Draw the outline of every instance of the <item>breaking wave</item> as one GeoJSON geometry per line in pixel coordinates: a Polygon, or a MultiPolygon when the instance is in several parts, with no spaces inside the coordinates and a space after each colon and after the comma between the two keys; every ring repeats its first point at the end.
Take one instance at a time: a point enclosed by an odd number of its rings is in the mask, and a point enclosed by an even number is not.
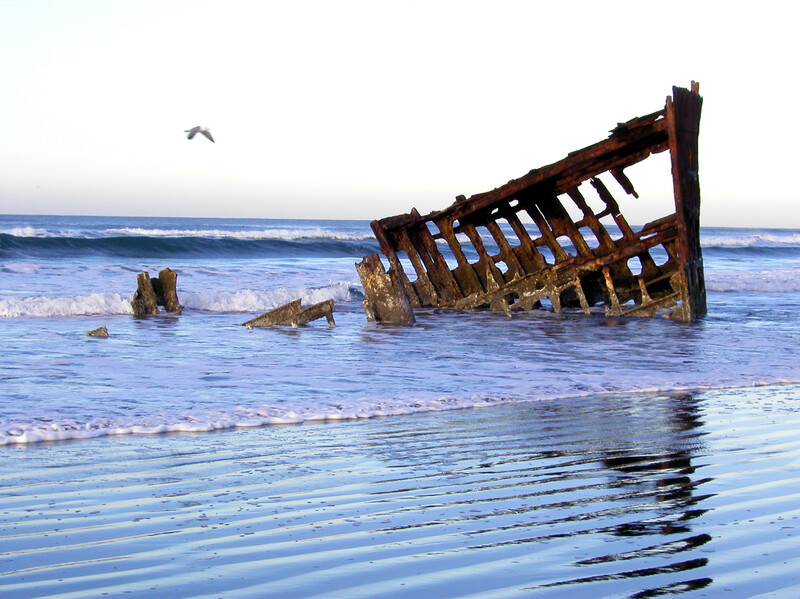
{"type": "Polygon", "coordinates": [[[800,270],[787,269],[779,270],[737,271],[728,271],[706,272],[705,280],[707,290],[711,292],[744,292],[787,293],[800,292],[800,270]]]}
{"type": "MultiPolygon", "coordinates": [[[[312,288],[265,290],[244,289],[235,291],[201,292],[181,292],[180,301],[185,309],[219,313],[240,313],[266,311],[301,297],[303,306],[331,299],[340,302],[345,302],[359,296],[359,292],[346,282],[341,282],[326,287],[312,288]]],[[[132,314],[131,297],[114,293],[52,297],[46,296],[0,298],[0,317],[12,318],[19,317],[54,317],[100,315],[121,315],[132,314]]]]}

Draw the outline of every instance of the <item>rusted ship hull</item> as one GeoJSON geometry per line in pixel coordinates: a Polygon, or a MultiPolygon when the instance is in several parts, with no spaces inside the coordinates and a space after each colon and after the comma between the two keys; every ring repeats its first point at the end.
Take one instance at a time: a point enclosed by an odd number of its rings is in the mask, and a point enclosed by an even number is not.
{"type": "Polygon", "coordinates": [[[369,320],[403,323],[414,322],[413,309],[427,307],[462,309],[486,308],[506,312],[547,308],[559,313],[569,308],[589,313],[601,305],[609,316],[664,316],[690,321],[707,313],[699,230],[698,132],[702,100],[696,82],[688,89],[674,88],[663,109],[618,125],[607,139],[572,153],[559,162],[534,170],[494,190],[467,198],[460,196],[449,208],[422,216],[417,211],[372,222],[372,228],[391,269],[386,274],[376,254],[356,266],[365,289],[364,307],[369,320]],[[605,182],[615,180],[625,193],[639,197],[624,170],[666,150],[670,153],[675,213],[653,220],[634,233],[605,182]],[[413,280],[403,266],[403,262],[413,267],[413,280]],[[597,197],[586,198],[587,189],[597,197]]]}

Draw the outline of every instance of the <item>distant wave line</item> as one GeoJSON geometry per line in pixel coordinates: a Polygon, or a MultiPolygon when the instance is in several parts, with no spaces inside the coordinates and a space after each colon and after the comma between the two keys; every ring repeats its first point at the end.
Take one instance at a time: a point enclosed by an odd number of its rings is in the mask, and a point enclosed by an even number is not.
{"type": "Polygon", "coordinates": [[[275,229],[241,230],[231,231],[216,229],[204,230],[182,229],[150,229],[127,227],[123,228],[106,230],[111,236],[124,235],[147,237],[194,237],[214,239],[224,239],[229,238],[247,240],[288,240],[311,239],[329,239],[347,241],[355,241],[373,239],[373,234],[350,233],[336,232],[322,228],[308,229],[275,229]]]}
{"type": "Polygon", "coordinates": [[[761,247],[781,247],[793,245],[800,245],[800,233],[794,232],[788,232],[781,234],[753,234],[741,236],[716,236],[714,233],[703,235],[701,230],[701,245],[705,248],[738,248],[761,247]]]}
{"type": "MultiPolygon", "coordinates": [[[[361,241],[374,239],[373,233],[366,231],[337,231],[322,227],[308,228],[213,229],[121,227],[98,230],[68,230],[52,231],[39,227],[25,226],[0,229],[0,235],[7,235],[18,238],[99,239],[121,237],[143,237],[230,239],[253,240],[282,240],[329,239],[347,241],[361,241]]],[[[701,245],[706,248],[731,248],[800,246],[800,232],[795,231],[754,233],[743,235],[721,235],[714,231],[701,231],[701,245]]],[[[505,235],[510,243],[519,243],[518,237],[509,230],[505,235]]],[[[456,236],[461,243],[469,243],[469,238],[462,233],[456,236]]],[[[596,240],[590,235],[584,235],[584,240],[590,243],[596,240]]],[[[443,240],[437,240],[442,244],[447,243],[443,240]]]]}
{"type": "Polygon", "coordinates": [[[91,231],[63,230],[56,232],[34,227],[17,227],[8,229],[0,229],[0,235],[22,238],[101,239],[119,237],[173,237],[177,238],[190,237],[216,239],[268,240],[272,239],[283,240],[311,239],[360,240],[373,239],[373,235],[369,233],[333,231],[320,227],[310,229],[278,228],[229,230],[221,229],[170,229],[127,227],[91,231]]]}
{"type": "Polygon", "coordinates": [[[357,238],[336,238],[332,236],[324,238],[312,238],[297,236],[291,239],[277,238],[217,238],[184,236],[180,237],[158,236],[154,237],[126,236],[94,238],[34,237],[18,237],[0,234],[0,256],[41,256],[52,255],[58,257],[81,254],[132,257],[191,255],[258,256],[268,255],[361,256],[378,251],[377,241],[357,238]]]}

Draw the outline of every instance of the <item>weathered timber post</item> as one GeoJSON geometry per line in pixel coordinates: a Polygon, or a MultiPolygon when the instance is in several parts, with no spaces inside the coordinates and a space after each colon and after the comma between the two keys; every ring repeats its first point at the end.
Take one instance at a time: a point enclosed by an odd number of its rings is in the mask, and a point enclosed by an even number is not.
{"type": "Polygon", "coordinates": [[[296,318],[296,324],[292,324],[292,326],[302,325],[320,318],[325,317],[328,323],[329,327],[335,327],[335,322],[333,317],[334,299],[330,299],[313,305],[300,311],[296,318]]]}
{"type": "Polygon", "coordinates": [[[158,305],[155,292],[148,272],[141,272],[137,277],[137,290],[134,295],[131,303],[134,315],[139,317],[158,314],[158,305]]]}
{"type": "Polygon", "coordinates": [[[397,324],[413,324],[415,319],[411,305],[402,282],[393,267],[387,273],[378,255],[372,253],[355,265],[365,292],[365,298],[362,303],[368,321],[373,321],[397,324]]]}
{"type": "Polygon", "coordinates": [[[177,274],[169,268],[165,268],[159,272],[158,278],[152,281],[159,305],[163,305],[167,312],[178,314],[182,313],[182,307],[179,302],[176,289],[177,285],[177,274]]]}
{"type": "Polygon", "coordinates": [[[169,313],[181,314],[182,308],[178,300],[176,288],[177,274],[168,267],[159,272],[159,277],[151,279],[148,272],[140,273],[137,277],[137,290],[134,295],[131,303],[134,315],[138,317],[159,314],[158,305],[164,306],[169,313]]]}
{"type": "Polygon", "coordinates": [[[301,307],[301,300],[297,299],[270,311],[242,324],[249,329],[270,327],[274,325],[287,325],[295,328],[300,325],[304,325],[311,321],[325,317],[330,327],[335,327],[333,315],[334,303],[333,299],[323,301],[303,309],[301,307]]]}
{"type": "Polygon", "coordinates": [[[278,324],[289,322],[297,316],[301,310],[301,300],[297,299],[259,316],[242,324],[249,329],[256,327],[269,327],[278,324]]]}
{"type": "Polygon", "coordinates": [[[677,221],[680,237],[680,259],[685,276],[684,320],[690,320],[702,317],[707,313],[707,304],[701,246],[699,237],[700,217],[700,200],[698,156],[699,125],[703,99],[699,94],[699,83],[692,81],[691,90],[673,87],[673,96],[669,98],[666,107],[677,221]]]}

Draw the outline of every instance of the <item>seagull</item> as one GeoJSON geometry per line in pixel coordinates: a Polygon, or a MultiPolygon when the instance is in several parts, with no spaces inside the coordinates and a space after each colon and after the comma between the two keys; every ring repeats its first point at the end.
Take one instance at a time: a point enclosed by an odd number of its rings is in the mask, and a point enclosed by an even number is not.
{"type": "Polygon", "coordinates": [[[196,126],[188,130],[184,131],[188,133],[187,138],[191,140],[198,132],[203,134],[206,137],[212,142],[214,142],[213,138],[210,131],[204,126],[196,126]]]}

